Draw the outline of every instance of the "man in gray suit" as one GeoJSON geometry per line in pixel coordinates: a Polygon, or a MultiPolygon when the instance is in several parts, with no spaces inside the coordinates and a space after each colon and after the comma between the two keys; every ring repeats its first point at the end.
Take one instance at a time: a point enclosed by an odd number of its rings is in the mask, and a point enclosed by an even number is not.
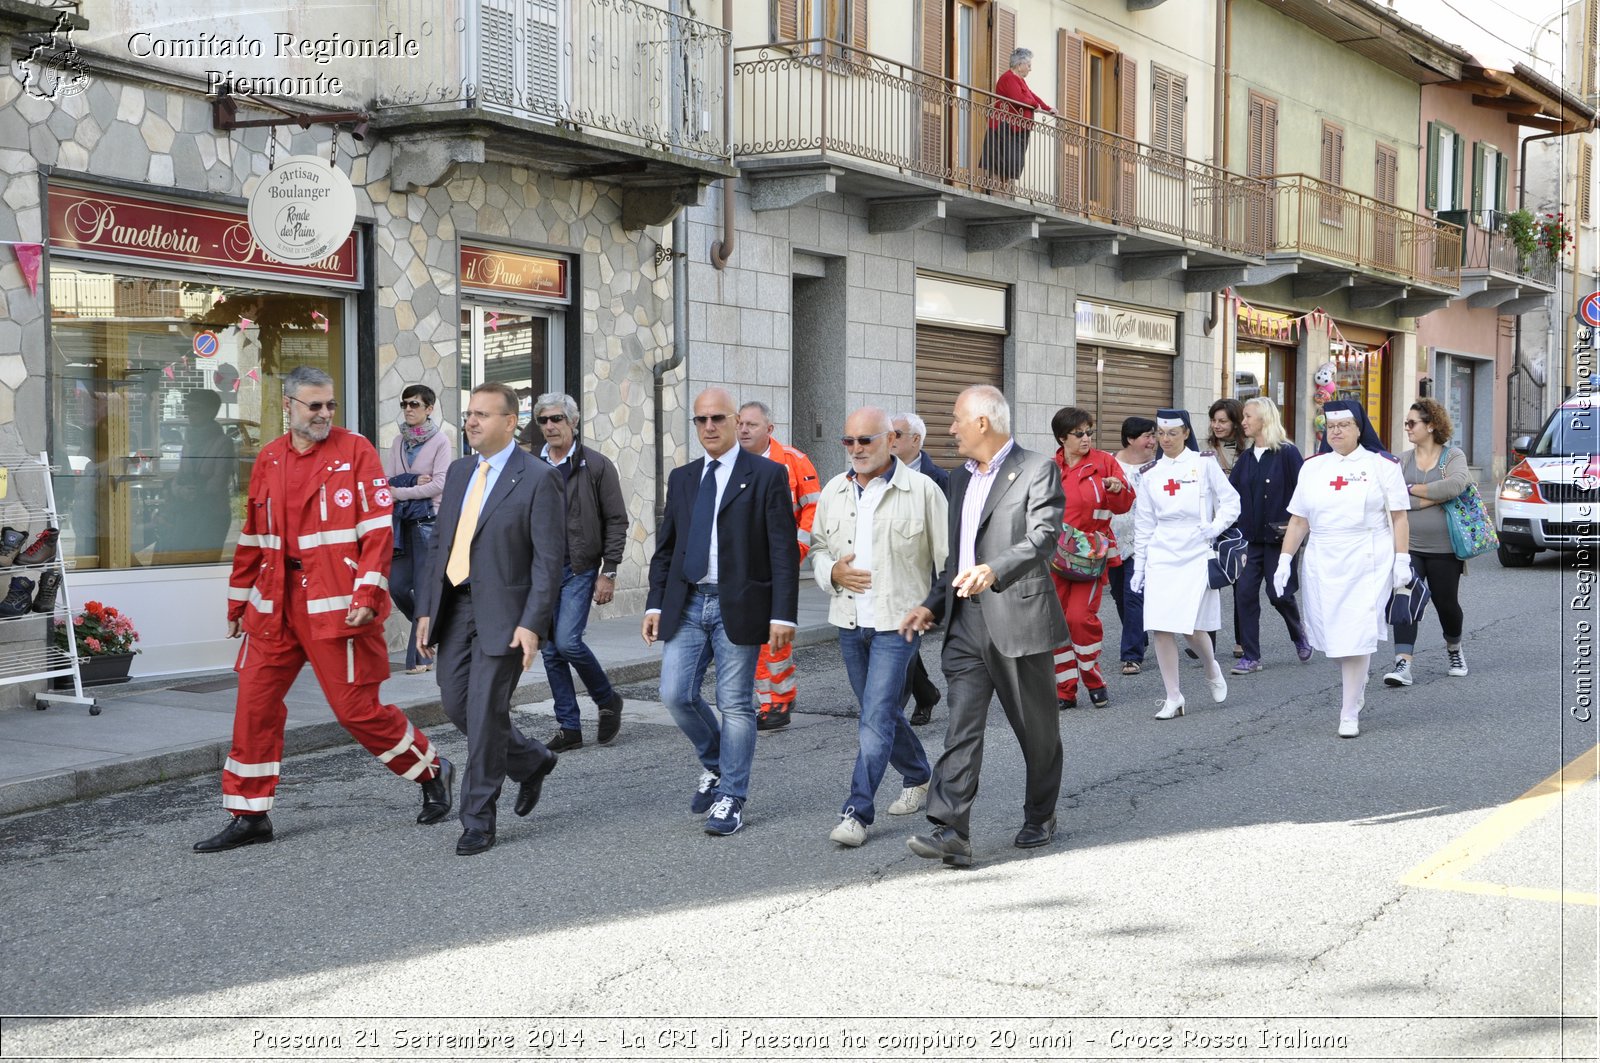
{"type": "Polygon", "coordinates": [[[460,458],[449,467],[426,576],[419,580],[416,598],[418,651],[425,658],[439,657],[436,671],[444,712],[467,737],[468,753],[461,790],[459,856],[486,852],[495,843],[496,801],[506,776],[521,782],[514,812],[525,817],[538,802],[544,780],[558,760],[541,742],[527,738],[510,722],[510,700],[520,674],[531,665],[543,639],[548,637],[560,591],[565,554],[565,505],[561,478],[551,467],[515,446],[519,404],[514,390],[502,384],[485,382],[472,391],[463,431],[476,456],[460,458]]]}
{"type": "Polygon", "coordinates": [[[903,634],[925,630],[945,618],[949,624],[942,655],[950,709],[945,749],[935,768],[927,813],[936,830],[907,842],[914,854],[953,866],[971,865],[970,810],[978,788],[986,720],[991,699],[997,695],[1023,750],[1027,778],[1023,826],[1013,842],[1019,849],[1043,846],[1053,838],[1063,759],[1054,686],[1053,651],[1068,637],[1065,621],[1049,578],[1047,562],[1057,540],[1064,504],[1059,472],[1051,458],[1017,446],[1011,436],[1009,404],[997,388],[976,385],[957,398],[951,430],[967,463],[951,475],[949,551],[944,570],[924,603],[909,612],[901,626],[903,634]]]}

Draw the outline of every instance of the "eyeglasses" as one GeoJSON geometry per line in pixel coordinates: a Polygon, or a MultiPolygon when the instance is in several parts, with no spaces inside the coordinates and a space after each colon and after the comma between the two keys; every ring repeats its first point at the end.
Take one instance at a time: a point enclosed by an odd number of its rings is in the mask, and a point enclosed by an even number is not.
{"type": "Polygon", "coordinates": [[[535,418],[538,424],[542,425],[563,423],[568,419],[564,413],[549,415],[542,415],[535,418]]]}
{"type": "Polygon", "coordinates": [[[339,404],[336,400],[331,400],[324,402],[318,402],[308,403],[292,395],[287,397],[292,401],[297,402],[306,407],[309,412],[313,414],[319,413],[325,410],[330,413],[336,412],[339,404]]]}
{"type": "Polygon", "coordinates": [[[721,425],[728,420],[729,415],[725,413],[720,413],[709,415],[695,415],[692,419],[695,424],[702,427],[709,424],[721,425]]]}
{"type": "Polygon", "coordinates": [[[399,401],[399,406],[404,409],[412,409],[423,408],[425,403],[418,399],[403,399],[399,401]]]}
{"type": "Polygon", "coordinates": [[[1093,430],[1079,430],[1077,431],[1071,431],[1065,434],[1069,437],[1081,439],[1091,439],[1095,434],[1093,430]]]}
{"type": "Polygon", "coordinates": [[[1409,429],[1421,425],[1427,424],[1429,422],[1417,420],[1408,419],[1403,422],[1405,428],[1409,429]]]}
{"type": "Polygon", "coordinates": [[[846,435],[841,437],[840,441],[843,446],[848,447],[855,445],[864,446],[869,446],[873,441],[890,433],[886,431],[867,436],[854,436],[846,435]]]}

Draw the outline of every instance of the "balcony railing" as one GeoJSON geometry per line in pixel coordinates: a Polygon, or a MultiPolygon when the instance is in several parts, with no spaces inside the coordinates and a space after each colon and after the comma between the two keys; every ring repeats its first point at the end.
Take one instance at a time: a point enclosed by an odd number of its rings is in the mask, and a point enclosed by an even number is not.
{"type": "Polygon", "coordinates": [[[725,114],[727,68],[731,39],[728,31],[638,0],[384,0],[391,27],[402,28],[423,41],[424,55],[402,67],[399,79],[379,88],[378,107],[480,108],[517,117],[626,138],[644,146],[720,159],[729,158],[725,114]]]}
{"type": "Polygon", "coordinates": [[[1522,278],[1531,283],[1553,289],[1556,284],[1556,264],[1553,258],[1539,251],[1527,256],[1521,254],[1507,232],[1508,213],[1494,210],[1480,211],[1438,211],[1439,219],[1463,227],[1464,237],[1461,264],[1465,270],[1484,270],[1507,277],[1522,278]]]}
{"type": "Polygon", "coordinates": [[[1297,252],[1363,271],[1453,290],[1460,289],[1461,228],[1302,174],[1285,174],[1264,178],[1272,189],[1269,215],[1252,221],[1273,234],[1271,250],[1297,252]]]}
{"type": "Polygon", "coordinates": [[[1267,211],[1264,183],[1159,150],[1111,132],[1041,112],[1031,120],[1020,118],[995,94],[831,41],[807,40],[740,49],[735,54],[733,82],[736,104],[735,153],[740,156],[824,155],[848,158],[1039,209],[1159,234],[1237,254],[1259,257],[1266,249],[1266,233],[1249,222],[1267,211]],[[1017,160],[1013,179],[996,155],[1013,151],[1017,160]]]}

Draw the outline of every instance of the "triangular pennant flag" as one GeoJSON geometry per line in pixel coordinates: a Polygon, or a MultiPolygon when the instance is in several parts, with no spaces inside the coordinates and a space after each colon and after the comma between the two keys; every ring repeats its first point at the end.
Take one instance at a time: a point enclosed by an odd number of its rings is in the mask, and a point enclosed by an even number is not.
{"type": "Polygon", "coordinates": [[[243,330],[252,327],[254,323],[251,319],[241,317],[238,323],[238,329],[243,330]]]}
{"type": "Polygon", "coordinates": [[[244,375],[250,380],[259,382],[259,374],[257,369],[253,368],[244,375]]]}
{"type": "Polygon", "coordinates": [[[487,326],[491,331],[497,331],[500,324],[500,316],[498,311],[490,311],[488,315],[487,326]]]}
{"type": "Polygon", "coordinates": [[[163,367],[163,373],[166,378],[170,380],[175,378],[174,370],[172,365],[169,364],[163,367]]]}
{"type": "Polygon", "coordinates": [[[13,243],[12,248],[31,295],[37,295],[38,280],[41,266],[43,245],[38,243],[13,243]]]}
{"type": "Polygon", "coordinates": [[[240,385],[240,379],[235,379],[232,385],[232,390],[236,393],[239,389],[240,385]]]}

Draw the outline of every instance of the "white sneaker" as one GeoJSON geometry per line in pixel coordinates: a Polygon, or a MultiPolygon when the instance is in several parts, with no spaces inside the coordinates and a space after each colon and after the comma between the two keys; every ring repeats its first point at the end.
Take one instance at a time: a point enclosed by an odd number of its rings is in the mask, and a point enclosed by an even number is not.
{"type": "Polygon", "coordinates": [[[1409,659],[1397,657],[1393,671],[1384,675],[1384,683],[1389,686],[1396,687],[1413,685],[1413,678],[1411,672],[1411,663],[1409,659]]]}
{"type": "Polygon", "coordinates": [[[891,815],[907,815],[916,813],[925,807],[929,786],[928,782],[915,786],[907,786],[903,788],[900,794],[888,808],[887,813],[891,815]]]}
{"type": "Polygon", "coordinates": [[[1167,720],[1184,715],[1185,699],[1181,696],[1175,701],[1168,699],[1163,701],[1162,705],[1155,718],[1159,720],[1167,720]]]}
{"type": "Polygon", "coordinates": [[[1463,677],[1469,675],[1469,670],[1465,660],[1463,648],[1458,646],[1454,648],[1447,647],[1447,654],[1449,661],[1448,675],[1452,677],[1463,677]]]}
{"type": "Polygon", "coordinates": [[[1220,704],[1226,700],[1228,690],[1227,679],[1219,662],[1216,666],[1218,671],[1216,677],[1207,677],[1213,702],[1220,704]]]}
{"type": "Polygon", "coordinates": [[[841,817],[840,823],[829,833],[830,840],[847,847],[859,847],[864,844],[867,837],[867,828],[852,815],[846,814],[841,817]]]}
{"type": "Polygon", "coordinates": [[[1359,736],[1359,726],[1358,717],[1341,715],[1338,731],[1338,736],[1342,738],[1354,738],[1359,736]]]}

